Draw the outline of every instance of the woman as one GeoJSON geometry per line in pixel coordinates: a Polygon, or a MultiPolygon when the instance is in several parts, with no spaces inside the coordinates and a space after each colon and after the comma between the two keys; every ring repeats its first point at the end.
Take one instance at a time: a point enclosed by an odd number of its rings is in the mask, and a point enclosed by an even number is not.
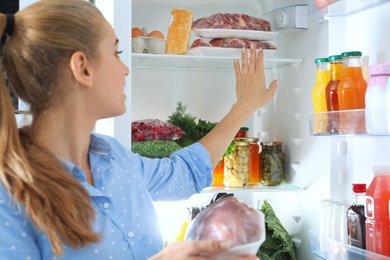
{"type": "Polygon", "coordinates": [[[129,69],[119,58],[118,41],[112,27],[94,6],[83,0],[42,0],[20,11],[13,16],[0,14],[0,31],[2,35],[1,51],[3,75],[0,80],[0,219],[2,234],[0,238],[0,259],[114,259],[203,259],[200,255],[205,252],[220,252],[229,249],[229,242],[207,241],[186,241],[171,245],[164,249],[152,201],[185,199],[211,184],[212,170],[239,128],[252,113],[271,99],[276,89],[276,80],[266,89],[261,51],[256,58],[255,49],[251,50],[252,59],[248,61],[246,49],[242,54],[242,67],[235,60],[236,90],[237,100],[230,111],[210,133],[197,143],[174,153],[170,158],[155,160],[144,158],[132,153],[111,137],[90,133],[98,119],[116,116],[126,112],[124,88],[129,69]],[[6,84],[22,99],[29,104],[33,120],[31,125],[18,130],[6,84]]]}

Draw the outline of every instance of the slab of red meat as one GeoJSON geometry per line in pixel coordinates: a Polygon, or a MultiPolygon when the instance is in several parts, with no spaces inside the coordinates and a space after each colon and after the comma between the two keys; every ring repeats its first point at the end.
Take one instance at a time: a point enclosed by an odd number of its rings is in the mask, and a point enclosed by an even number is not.
{"type": "Polygon", "coordinates": [[[194,220],[189,225],[185,236],[185,240],[210,240],[231,241],[233,246],[237,246],[252,243],[260,240],[263,230],[259,211],[254,209],[246,204],[241,202],[231,195],[230,197],[225,197],[214,202],[198,214],[194,220]]]}
{"type": "Polygon", "coordinates": [[[192,43],[191,48],[200,47],[214,47],[206,40],[201,39],[197,39],[192,43]]]}
{"type": "Polygon", "coordinates": [[[207,17],[203,17],[193,21],[192,26],[193,28],[202,29],[231,29],[250,30],[267,31],[271,31],[270,23],[266,20],[244,14],[218,13],[207,17]]]}
{"type": "Polygon", "coordinates": [[[208,42],[205,40],[198,39],[194,41],[190,48],[192,48],[204,46],[210,47],[231,48],[243,48],[241,47],[250,48],[253,44],[258,50],[259,48],[271,50],[276,50],[276,47],[271,43],[263,41],[248,40],[244,39],[236,38],[216,38],[218,39],[213,39],[208,42]]]}

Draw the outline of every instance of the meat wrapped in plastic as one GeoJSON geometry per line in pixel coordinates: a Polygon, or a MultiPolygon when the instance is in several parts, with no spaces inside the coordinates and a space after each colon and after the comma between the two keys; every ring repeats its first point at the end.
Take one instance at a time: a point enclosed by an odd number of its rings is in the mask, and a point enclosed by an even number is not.
{"type": "Polygon", "coordinates": [[[232,248],[239,246],[250,244],[254,245],[253,251],[246,249],[243,254],[256,254],[261,244],[265,239],[265,226],[263,213],[249,206],[245,203],[241,202],[236,198],[232,196],[222,198],[211,204],[197,215],[195,219],[192,220],[187,229],[185,237],[185,240],[209,240],[232,241],[232,248]]]}

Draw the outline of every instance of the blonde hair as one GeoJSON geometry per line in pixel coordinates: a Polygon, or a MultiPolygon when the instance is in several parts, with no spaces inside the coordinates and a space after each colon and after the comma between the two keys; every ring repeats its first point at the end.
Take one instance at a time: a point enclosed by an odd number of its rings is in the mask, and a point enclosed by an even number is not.
{"type": "MultiPolygon", "coordinates": [[[[64,77],[71,77],[67,64],[72,54],[77,51],[83,52],[88,59],[94,60],[98,59],[97,46],[102,37],[102,33],[98,26],[102,19],[102,15],[96,7],[84,0],[41,0],[15,14],[15,25],[11,36],[7,37],[0,53],[1,61],[0,68],[3,72],[0,82],[0,181],[12,197],[18,206],[23,206],[36,228],[45,232],[51,244],[53,252],[57,256],[63,254],[63,243],[75,248],[79,248],[90,243],[97,243],[101,239],[101,235],[92,230],[92,223],[95,215],[89,194],[79,182],[70,176],[68,171],[55,155],[35,142],[32,136],[30,126],[18,130],[10,97],[7,91],[7,85],[23,100],[30,105],[33,122],[39,119],[40,115],[53,105],[65,92],[60,83],[64,77]]],[[[0,35],[5,30],[6,22],[6,16],[0,13],[0,35]]]]}

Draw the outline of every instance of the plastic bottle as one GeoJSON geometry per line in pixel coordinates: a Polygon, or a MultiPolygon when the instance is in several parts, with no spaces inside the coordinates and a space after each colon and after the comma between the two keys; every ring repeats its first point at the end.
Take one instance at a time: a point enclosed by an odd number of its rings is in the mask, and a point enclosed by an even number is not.
{"type": "Polygon", "coordinates": [[[365,208],[366,222],[366,250],[387,256],[390,256],[390,215],[389,211],[390,197],[390,167],[374,167],[374,177],[366,192],[365,208]]]}
{"type": "Polygon", "coordinates": [[[366,112],[365,110],[366,125],[366,129],[368,133],[373,134],[384,134],[388,132],[387,125],[387,120],[386,111],[387,107],[386,92],[386,86],[388,82],[388,78],[390,77],[390,64],[377,64],[369,67],[369,72],[370,76],[367,87],[365,98],[366,112]]]}
{"type": "Polygon", "coordinates": [[[352,188],[354,195],[353,201],[347,212],[348,224],[348,244],[359,248],[366,249],[365,222],[365,204],[366,184],[352,184],[352,188]]]}
{"type": "Polygon", "coordinates": [[[326,87],[325,92],[326,99],[327,105],[327,111],[332,113],[328,113],[328,127],[327,132],[332,133],[338,133],[339,117],[339,112],[331,112],[334,111],[339,111],[338,92],[338,86],[341,79],[342,69],[342,59],[341,55],[333,55],[328,57],[330,64],[330,79],[326,87]]]}
{"type": "Polygon", "coordinates": [[[327,115],[323,112],[327,112],[327,106],[325,93],[326,87],[329,81],[330,77],[329,65],[328,58],[316,58],[314,62],[315,62],[316,66],[316,79],[315,84],[312,90],[312,100],[314,112],[314,117],[313,134],[325,134],[327,130],[327,115]]]}
{"type": "Polygon", "coordinates": [[[387,116],[386,114],[387,120],[387,131],[390,132],[390,78],[388,78],[388,80],[386,88],[386,106],[387,116]]]}
{"type": "Polygon", "coordinates": [[[364,112],[365,106],[365,96],[367,85],[367,83],[363,77],[362,71],[361,60],[362,53],[359,51],[354,51],[350,52],[343,52],[341,55],[343,59],[342,77],[338,86],[338,90],[339,110],[354,110],[356,111],[341,112],[340,116],[339,133],[345,134],[350,133],[366,133],[365,122],[365,116],[364,112]]]}

